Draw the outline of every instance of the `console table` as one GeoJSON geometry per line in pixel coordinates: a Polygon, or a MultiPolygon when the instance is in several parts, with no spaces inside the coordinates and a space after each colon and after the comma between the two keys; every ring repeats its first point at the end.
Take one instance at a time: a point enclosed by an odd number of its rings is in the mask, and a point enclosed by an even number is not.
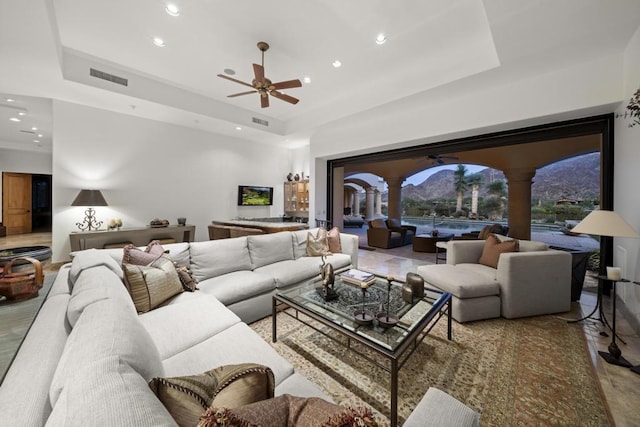
{"type": "Polygon", "coordinates": [[[76,251],[94,248],[101,249],[108,245],[114,245],[131,243],[137,246],[144,246],[153,240],[160,240],[171,239],[177,242],[190,242],[194,241],[195,233],[195,225],[170,225],[165,227],[153,227],[149,226],[136,228],[125,228],[118,230],[101,230],[82,232],[73,232],[69,234],[71,250],[76,251]]]}

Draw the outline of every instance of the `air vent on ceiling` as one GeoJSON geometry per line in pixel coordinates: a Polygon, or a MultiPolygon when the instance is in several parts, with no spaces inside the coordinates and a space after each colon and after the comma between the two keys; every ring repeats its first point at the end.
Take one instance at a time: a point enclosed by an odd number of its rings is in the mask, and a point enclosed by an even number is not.
{"type": "Polygon", "coordinates": [[[266,120],[261,119],[254,117],[252,117],[252,122],[260,125],[268,127],[269,126],[269,122],[266,120]]]}
{"type": "Polygon", "coordinates": [[[128,79],[111,74],[92,68],[90,68],[90,76],[98,78],[114,83],[125,86],[128,86],[128,79]]]}

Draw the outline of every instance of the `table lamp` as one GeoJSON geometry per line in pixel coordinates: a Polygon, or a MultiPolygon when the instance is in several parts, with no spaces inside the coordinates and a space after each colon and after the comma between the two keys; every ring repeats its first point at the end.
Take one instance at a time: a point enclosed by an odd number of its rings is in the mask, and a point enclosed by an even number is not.
{"type": "Polygon", "coordinates": [[[70,206],[83,206],[88,208],[85,211],[85,217],[82,223],[78,222],[76,224],[81,231],[86,231],[97,230],[102,225],[102,221],[96,221],[94,206],[108,206],[108,205],[100,190],[94,190],[82,189],[78,194],[70,206]]]}
{"type": "MultiPolygon", "coordinates": [[[[582,233],[594,235],[614,237],[640,237],[634,229],[621,217],[613,211],[603,210],[595,210],[590,213],[577,225],[570,230],[575,233],[582,233]]],[[[601,351],[597,352],[609,363],[627,367],[631,367],[630,363],[622,357],[621,352],[616,343],[616,282],[625,280],[620,277],[619,269],[614,269],[608,267],[608,276],[599,278],[602,280],[610,280],[613,284],[613,311],[612,334],[612,340],[608,347],[609,353],[601,351]]]]}

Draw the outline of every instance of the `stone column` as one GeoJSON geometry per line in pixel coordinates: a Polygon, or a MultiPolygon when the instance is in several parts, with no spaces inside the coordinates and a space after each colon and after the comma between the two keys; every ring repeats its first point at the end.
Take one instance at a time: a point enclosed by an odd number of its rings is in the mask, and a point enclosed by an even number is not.
{"type": "Polygon", "coordinates": [[[376,189],[375,190],[375,214],[378,218],[382,216],[381,206],[382,208],[382,201],[381,194],[380,190],[376,189]]]}
{"type": "Polygon", "coordinates": [[[508,195],[508,213],[509,235],[519,239],[528,240],[531,238],[531,186],[536,172],[536,168],[518,168],[505,170],[504,173],[507,179],[508,195]]]}
{"type": "Polygon", "coordinates": [[[364,190],[366,191],[365,196],[366,208],[365,216],[367,220],[370,220],[374,218],[374,201],[375,191],[376,191],[375,187],[368,187],[364,190]]]}
{"type": "Polygon", "coordinates": [[[354,200],[353,211],[353,215],[358,216],[360,215],[360,195],[359,191],[356,190],[354,194],[354,200]]]}
{"type": "Polygon", "coordinates": [[[391,218],[400,220],[402,212],[401,211],[401,187],[406,177],[384,177],[388,187],[388,218],[391,218]]]}

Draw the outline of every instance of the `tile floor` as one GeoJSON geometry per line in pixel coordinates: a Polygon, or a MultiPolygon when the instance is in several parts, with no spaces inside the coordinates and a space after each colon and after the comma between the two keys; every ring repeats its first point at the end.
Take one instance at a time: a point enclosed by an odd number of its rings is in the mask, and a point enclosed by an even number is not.
{"type": "MultiPolygon", "coordinates": [[[[611,341],[610,330],[597,321],[589,319],[581,323],[586,336],[589,353],[616,425],[620,427],[640,426],[640,375],[634,373],[628,369],[607,363],[599,356],[598,351],[608,351],[607,347],[611,341]],[[602,336],[601,332],[606,332],[608,336],[602,336]]],[[[405,247],[388,250],[377,249],[373,250],[359,249],[359,268],[400,277],[409,272],[415,272],[418,266],[435,260],[434,254],[414,253],[410,245],[405,247]]],[[[616,327],[618,334],[627,344],[617,341],[624,357],[635,365],[640,365],[640,337],[625,320],[618,309],[616,327]]],[[[0,249],[26,245],[50,245],[50,233],[34,233],[29,235],[4,237],[0,239],[0,249]]],[[[596,294],[585,290],[579,302],[574,302],[570,312],[562,315],[568,319],[576,319],[591,313],[596,303],[596,294]]],[[[603,305],[606,319],[612,319],[611,299],[605,296],[603,305]]],[[[348,229],[344,232],[360,235],[362,244],[366,244],[366,229],[348,229]]],[[[550,349],[550,358],[563,356],[555,349],[550,349]]],[[[57,267],[49,265],[49,270],[57,267]]]]}

